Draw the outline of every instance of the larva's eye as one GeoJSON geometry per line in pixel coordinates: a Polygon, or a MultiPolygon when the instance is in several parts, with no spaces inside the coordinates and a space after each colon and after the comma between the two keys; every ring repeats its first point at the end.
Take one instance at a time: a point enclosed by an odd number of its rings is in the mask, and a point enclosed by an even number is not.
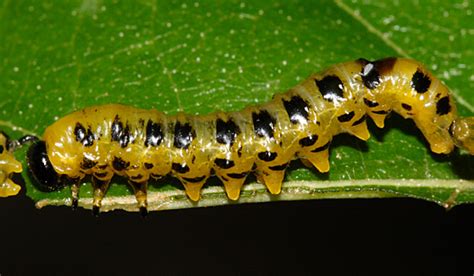
{"type": "Polygon", "coordinates": [[[53,191],[58,190],[63,187],[59,180],[59,176],[54,169],[47,155],[46,150],[46,146],[44,141],[38,141],[30,146],[28,153],[27,159],[29,170],[31,174],[36,181],[33,182],[38,185],[39,190],[49,191],[53,191]]]}

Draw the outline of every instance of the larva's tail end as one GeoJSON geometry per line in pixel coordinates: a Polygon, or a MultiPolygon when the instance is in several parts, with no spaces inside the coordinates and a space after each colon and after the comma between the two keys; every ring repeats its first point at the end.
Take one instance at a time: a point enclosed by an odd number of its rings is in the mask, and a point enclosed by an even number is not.
{"type": "Polygon", "coordinates": [[[455,120],[450,128],[450,132],[456,145],[456,146],[469,152],[469,154],[474,155],[474,117],[467,117],[465,118],[459,118],[455,120]]]}

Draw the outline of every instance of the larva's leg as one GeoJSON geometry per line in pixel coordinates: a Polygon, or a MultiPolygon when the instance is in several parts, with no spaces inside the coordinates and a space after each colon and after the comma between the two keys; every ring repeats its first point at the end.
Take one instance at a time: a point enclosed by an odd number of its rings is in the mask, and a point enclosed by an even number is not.
{"type": "Polygon", "coordinates": [[[110,179],[102,180],[94,176],[92,178],[92,183],[94,191],[93,194],[93,208],[92,210],[94,215],[97,216],[99,215],[102,200],[104,197],[108,189],[110,183],[110,179]]]}
{"type": "Polygon", "coordinates": [[[195,201],[199,201],[200,197],[200,193],[202,188],[205,183],[207,178],[202,181],[198,182],[181,181],[185,189],[185,191],[187,195],[191,200],[195,201]]]}
{"type": "Polygon", "coordinates": [[[147,181],[142,182],[138,182],[128,181],[128,183],[132,186],[137,202],[139,208],[140,214],[144,217],[148,214],[147,207],[147,181]]]}
{"type": "Polygon", "coordinates": [[[62,175],[60,178],[60,182],[65,186],[69,186],[71,190],[71,200],[72,198],[71,206],[72,210],[76,210],[78,206],[80,184],[82,179],[81,177],[73,178],[69,177],[66,175],[62,175]]]}
{"type": "Polygon", "coordinates": [[[366,117],[365,115],[360,118],[361,119],[356,120],[348,130],[349,133],[364,141],[366,141],[370,138],[370,134],[368,130],[366,119],[366,117]]]}
{"type": "Polygon", "coordinates": [[[258,168],[256,172],[257,179],[265,185],[271,194],[279,194],[281,191],[282,183],[285,175],[285,171],[289,163],[286,163],[281,165],[271,166],[263,168],[260,172],[258,168]]]}
{"type": "Polygon", "coordinates": [[[304,160],[303,164],[307,165],[308,163],[309,162],[321,172],[323,173],[328,172],[330,168],[329,159],[329,151],[330,141],[329,141],[322,145],[321,144],[314,149],[309,152],[305,152],[300,156],[304,160]]]}
{"type": "Polygon", "coordinates": [[[310,154],[306,156],[306,159],[315,167],[321,172],[324,173],[328,172],[330,168],[329,159],[328,160],[329,156],[328,149],[324,151],[319,153],[310,154]]]}
{"type": "Polygon", "coordinates": [[[74,210],[76,210],[78,206],[79,195],[80,185],[80,181],[76,182],[74,182],[71,186],[71,193],[72,201],[71,208],[74,210]]]}
{"type": "Polygon", "coordinates": [[[384,122],[386,117],[389,112],[390,111],[382,110],[377,110],[368,112],[368,113],[369,116],[378,128],[384,128],[384,122]]]}
{"type": "Polygon", "coordinates": [[[227,195],[230,200],[238,200],[240,196],[240,192],[249,172],[251,171],[254,164],[253,158],[243,160],[234,156],[232,159],[216,158],[214,161],[214,169],[216,176],[222,181],[227,195]]]}
{"type": "Polygon", "coordinates": [[[222,176],[218,175],[219,179],[223,182],[226,193],[229,199],[234,201],[239,199],[241,189],[246,179],[248,173],[246,172],[244,173],[230,173],[226,175],[228,176],[222,176]]]}

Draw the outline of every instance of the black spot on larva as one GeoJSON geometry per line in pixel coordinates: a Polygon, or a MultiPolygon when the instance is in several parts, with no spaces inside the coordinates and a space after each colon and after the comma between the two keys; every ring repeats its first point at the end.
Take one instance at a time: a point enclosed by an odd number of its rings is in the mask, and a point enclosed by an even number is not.
{"type": "Polygon", "coordinates": [[[450,103],[449,96],[445,96],[438,101],[436,105],[436,113],[439,115],[443,115],[447,114],[451,111],[451,107],[450,103]]]}
{"type": "Polygon", "coordinates": [[[373,62],[376,68],[381,75],[390,74],[397,60],[397,58],[395,57],[387,57],[389,58],[384,58],[373,62]]]}
{"type": "Polygon", "coordinates": [[[311,146],[315,144],[318,138],[318,135],[314,134],[316,135],[313,135],[303,138],[299,140],[299,144],[304,147],[306,147],[311,146]]]}
{"type": "Polygon", "coordinates": [[[235,139],[240,132],[240,131],[239,127],[235,124],[235,122],[230,119],[226,122],[225,123],[222,119],[218,118],[216,121],[216,141],[219,143],[223,144],[232,145],[235,139]]]}
{"type": "Polygon", "coordinates": [[[205,176],[201,176],[192,178],[183,177],[183,180],[187,181],[185,182],[197,183],[202,181],[207,177],[205,176]]]}
{"type": "Polygon", "coordinates": [[[235,165],[234,161],[226,159],[216,158],[214,162],[215,164],[221,168],[226,169],[228,169],[234,166],[235,165]]]}
{"type": "Polygon", "coordinates": [[[365,98],[363,99],[365,104],[366,105],[371,108],[376,107],[380,104],[374,101],[371,101],[365,98]]]}
{"type": "Polygon", "coordinates": [[[314,152],[321,152],[329,148],[330,144],[330,142],[329,142],[324,145],[313,150],[311,151],[314,152]]]}
{"type": "Polygon", "coordinates": [[[180,173],[185,173],[189,172],[190,169],[186,164],[172,163],[172,169],[177,172],[180,173]]]}
{"type": "Polygon", "coordinates": [[[339,100],[343,98],[343,92],[344,86],[340,78],[336,76],[331,75],[325,77],[321,80],[315,80],[316,84],[317,85],[320,92],[325,100],[333,102],[335,100],[339,100]]]}
{"type": "Polygon", "coordinates": [[[228,177],[236,179],[241,179],[246,177],[248,173],[249,172],[243,172],[241,173],[231,173],[227,174],[228,177]]]}
{"type": "Polygon", "coordinates": [[[367,63],[363,68],[361,74],[362,79],[363,83],[367,88],[371,89],[375,89],[380,83],[380,74],[379,72],[373,63],[367,63]]]}
{"type": "Polygon", "coordinates": [[[267,162],[272,161],[277,158],[277,154],[276,152],[264,151],[266,152],[262,152],[258,153],[258,158],[262,160],[267,162]]]}
{"type": "Polygon", "coordinates": [[[130,128],[127,124],[123,131],[119,141],[120,145],[122,148],[126,148],[128,145],[130,141],[130,128]]]}
{"type": "Polygon", "coordinates": [[[270,166],[269,169],[276,171],[281,171],[286,169],[288,165],[288,163],[283,164],[274,166],[270,166]]]}
{"type": "Polygon", "coordinates": [[[431,84],[431,81],[429,77],[419,70],[417,70],[417,71],[413,76],[411,81],[411,85],[415,90],[415,91],[419,93],[423,93],[427,92],[431,84]]]}
{"type": "Polygon", "coordinates": [[[74,132],[76,140],[76,141],[81,142],[85,139],[86,135],[86,130],[83,126],[83,125],[78,122],[77,122],[75,127],[74,132]]]}
{"type": "Polygon", "coordinates": [[[75,127],[74,132],[76,139],[76,141],[78,141],[82,143],[85,147],[89,147],[93,145],[94,140],[94,136],[90,128],[86,130],[83,125],[78,122],[75,127]]]}
{"type": "Polygon", "coordinates": [[[129,167],[130,163],[131,162],[126,162],[126,161],[119,157],[114,157],[114,159],[112,163],[113,168],[117,171],[121,171],[129,167]]]}
{"type": "Polygon", "coordinates": [[[93,174],[95,175],[94,176],[98,178],[102,178],[107,176],[109,174],[106,172],[100,172],[102,173],[97,172],[93,174]]]}
{"type": "Polygon", "coordinates": [[[355,112],[353,111],[350,112],[339,116],[336,118],[341,122],[347,122],[351,120],[355,116],[355,112]]]}
{"type": "Polygon", "coordinates": [[[359,118],[359,119],[354,122],[353,122],[352,126],[355,126],[360,124],[366,121],[367,117],[367,116],[365,113],[364,115],[359,118]]]}
{"type": "Polygon", "coordinates": [[[305,122],[308,120],[309,114],[308,115],[309,108],[308,103],[300,97],[298,96],[294,96],[288,101],[282,100],[283,104],[288,115],[290,119],[290,120],[293,124],[305,122]]]}
{"type": "Polygon", "coordinates": [[[111,141],[114,141],[119,142],[123,129],[123,125],[118,115],[116,115],[113,122],[112,121],[111,130],[111,141]]]}
{"type": "Polygon", "coordinates": [[[148,120],[146,127],[146,134],[145,145],[146,147],[150,146],[154,147],[160,145],[163,139],[163,132],[161,128],[161,125],[150,120],[148,120]]]}
{"type": "Polygon", "coordinates": [[[124,129],[123,123],[122,123],[118,115],[116,115],[113,122],[112,121],[111,130],[111,141],[114,141],[119,142],[120,146],[123,148],[127,147],[130,141],[130,128],[128,124],[124,129]]]}
{"type": "Polygon", "coordinates": [[[403,109],[408,110],[406,111],[411,111],[412,110],[412,106],[408,104],[404,103],[401,104],[401,105],[403,109]]]}
{"type": "Polygon", "coordinates": [[[262,137],[273,138],[274,134],[274,129],[276,121],[269,113],[268,111],[264,110],[263,110],[259,112],[260,113],[254,112],[252,113],[252,117],[254,128],[254,132],[258,137],[262,137]]]}
{"type": "Polygon", "coordinates": [[[451,137],[454,137],[454,128],[453,130],[454,126],[454,120],[450,125],[448,129],[448,131],[451,137]]]}
{"type": "Polygon", "coordinates": [[[387,114],[390,112],[386,110],[378,110],[376,111],[371,111],[372,113],[377,114],[384,115],[382,114],[387,114]]]}
{"type": "Polygon", "coordinates": [[[149,170],[150,169],[151,169],[155,166],[151,163],[144,163],[144,167],[149,170]]]}
{"type": "Polygon", "coordinates": [[[1,155],[4,151],[4,146],[2,145],[0,145],[0,153],[1,155]]]}
{"type": "Polygon", "coordinates": [[[82,142],[84,146],[89,147],[93,145],[94,139],[94,135],[91,130],[92,129],[88,129],[87,131],[86,138],[82,141],[84,142],[82,142]]]}
{"type": "Polygon", "coordinates": [[[174,132],[174,147],[187,149],[195,137],[195,133],[190,124],[188,123],[181,124],[181,122],[177,121],[175,125],[174,132]]]}
{"type": "Polygon", "coordinates": [[[361,74],[362,79],[364,84],[367,88],[372,89],[376,88],[381,82],[380,76],[388,74],[392,71],[393,67],[398,58],[390,57],[371,62],[365,59],[359,59],[357,60],[363,67],[361,74]]]}
{"type": "Polygon", "coordinates": [[[94,167],[97,163],[98,162],[89,159],[85,157],[84,157],[82,162],[81,163],[81,168],[84,169],[90,169],[94,167]]]}

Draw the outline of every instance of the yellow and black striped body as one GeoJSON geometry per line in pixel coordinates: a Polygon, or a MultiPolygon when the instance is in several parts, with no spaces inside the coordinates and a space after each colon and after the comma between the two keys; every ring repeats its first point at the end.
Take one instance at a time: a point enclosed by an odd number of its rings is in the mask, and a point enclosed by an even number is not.
{"type": "Polygon", "coordinates": [[[93,175],[93,181],[98,190],[96,203],[99,207],[109,181],[114,174],[126,177],[134,187],[140,207],[146,206],[146,181],[170,174],[182,182],[190,199],[199,200],[201,188],[213,173],[224,183],[228,198],[238,200],[241,187],[249,173],[254,173],[259,181],[265,184],[272,194],[279,194],[286,168],[291,159],[300,158],[307,164],[312,163],[321,173],[329,170],[328,154],[329,144],[335,135],[345,132],[364,140],[369,138],[366,122],[367,116],[373,119],[377,126],[383,127],[385,118],[392,110],[407,118],[412,118],[424,135],[435,153],[450,153],[457,144],[474,154],[471,131],[468,139],[453,137],[453,132],[465,133],[472,130],[472,118],[457,124],[456,107],[447,87],[434,77],[419,63],[410,59],[389,58],[372,62],[361,60],[335,65],[323,72],[312,75],[297,86],[282,94],[276,94],[271,101],[236,112],[219,112],[203,116],[180,114],[171,117],[155,110],[144,110],[116,104],[91,107],[73,113],[59,120],[46,129],[43,139],[46,145],[47,155],[55,171],[77,181],[87,175],[93,175]]]}

